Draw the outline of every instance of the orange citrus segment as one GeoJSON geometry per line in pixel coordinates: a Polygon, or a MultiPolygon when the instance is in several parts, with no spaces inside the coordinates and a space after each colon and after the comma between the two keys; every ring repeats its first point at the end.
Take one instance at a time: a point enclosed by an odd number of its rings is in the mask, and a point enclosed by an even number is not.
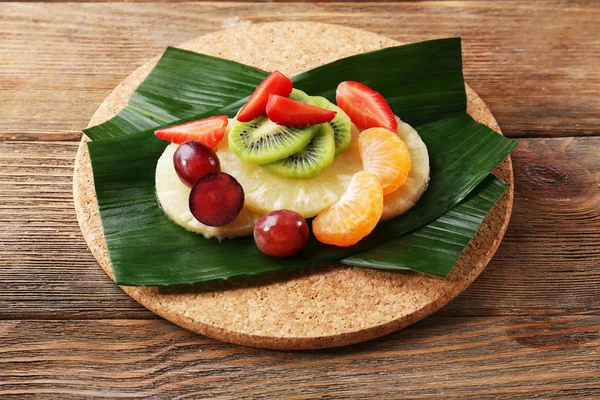
{"type": "Polygon", "coordinates": [[[384,128],[370,128],[361,133],[359,139],[359,149],[363,164],[364,170],[375,174],[380,180],[384,195],[394,192],[405,182],[411,168],[411,160],[409,151],[405,143],[399,138],[397,134],[384,128]]]}
{"type": "Polygon", "coordinates": [[[399,125],[397,133],[409,150],[411,162],[411,167],[407,178],[403,185],[393,192],[384,196],[384,208],[381,221],[385,221],[391,218],[398,216],[414,206],[417,201],[425,191],[428,185],[430,172],[429,157],[426,145],[422,140],[417,132],[409,125],[399,120],[399,125]]]}
{"type": "Polygon", "coordinates": [[[354,175],[347,190],[338,201],[318,215],[312,222],[313,232],[316,238],[322,243],[345,247],[353,245],[369,234],[374,229],[382,214],[383,208],[383,190],[378,177],[368,171],[360,171],[354,175]]]}

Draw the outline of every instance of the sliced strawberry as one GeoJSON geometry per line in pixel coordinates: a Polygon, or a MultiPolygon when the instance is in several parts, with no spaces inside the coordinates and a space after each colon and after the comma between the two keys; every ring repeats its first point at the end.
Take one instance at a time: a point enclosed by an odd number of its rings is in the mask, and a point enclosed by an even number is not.
{"type": "Polygon", "coordinates": [[[287,97],[291,94],[293,87],[291,80],[278,71],[274,71],[257,87],[246,103],[242,108],[237,116],[237,120],[241,122],[248,122],[256,118],[265,114],[267,103],[269,99],[269,95],[274,94],[287,97]]]}
{"type": "Polygon", "coordinates": [[[155,131],[155,135],[162,140],[170,141],[177,144],[180,144],[190,140],[197,141],[213,149],[223,138],[228,121],[228,116],[214,116],[211,117],[161,129],[155,131]]]}
{"type": "Polygon", "coordinates": [[[268,118],[277,124],[289,127],[302,127],[324,123],[332,120],[335,116],[337,112],[327,110],[277,95],[271,95],[267,104],[266,110],[268,118]]]}
{"type": "Polygon", "coordinates": [[[393,132],[397,132],[398,124],[393,112],[384,97],[379,93],[361,83],[354,81],[347,81],[340,83],[336,91],[336,97],[337,105],[347,113],[353,123],[359,128],[363,130],[376,127],[385,128],[393,132]]]}

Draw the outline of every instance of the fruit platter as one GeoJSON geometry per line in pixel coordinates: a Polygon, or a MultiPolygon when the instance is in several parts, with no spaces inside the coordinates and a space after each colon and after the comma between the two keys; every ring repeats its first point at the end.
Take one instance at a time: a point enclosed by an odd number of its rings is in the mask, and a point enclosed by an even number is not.
{"type": "Polygon", "coordinates": [[[502,136],[488,108],[463,81],[460,38],[439,39],[404,45],[368,32],[324,24],[297,23],[292,26],[274,23],[216,32],[167,51],[129,76],[103,103],[85,131],[75,166],[74,195],[79,224],[91,250],[108,275],[139,303],[178,325],[215,338],[251,346],[280,349],[303,349],[341,346],[374,338],[404,327],[437,310],[465,289],[485,267],[502,239],[512,206],[512,172],[509,155],[517,143],[502,136]]]}
{"type": "Polygon", "coordinates": [[[363,84],[353,81],[340,82],[336,94],[338,106],[321,97],[312,97],[294,88],[292,81],[276,70],[260,84],[230,123],[227,116],[213,116],[157,130],[155,136],[171,142],[157,163],[156,176],[157,197],[163,210],[170,219],[185,229],[201,234],[206,238],[229,239],[253,234],[258,249],[269,256],[286,257],[300,252],[308,240],[309,230],[305,218],[312,218],[312,233],[321,243],[345,247],[354,245],[372,232],[378,222],[398,216],[414,205],[427,186],[429,179],[429,161],[425,144],[413,128],[397,119],[383,97],[363,84]]]}

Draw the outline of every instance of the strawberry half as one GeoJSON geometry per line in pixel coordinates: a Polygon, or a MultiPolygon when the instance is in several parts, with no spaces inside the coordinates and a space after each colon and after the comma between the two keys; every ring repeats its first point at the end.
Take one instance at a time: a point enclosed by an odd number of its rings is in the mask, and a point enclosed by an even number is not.
{"type": "Polygon", "coordinates": [[[213,149],[223,138],[228,121],[228,116],[214,116],[211,117],[161,129],[155,131],[155,135],[162,140],[170,141],[177,144],[181,144],[189,140],[197,141],[213,149]]]}
{"type": "Polygon", "coordinates": [[[266,109],[267,115],[269,119],[277,124],[289,127],[302,127],[324,123],[333,119],[337,113],[334,111],[327,110],[277,95],[270,95],[266,109]]]}
{"type": "Polygon", "coordinates": [[[241,122],[248,122],[265,114],[268,101],[271,94],[274,94],[287,97],[291,94],[293,87],[292,81],[288,78],[278,71],[274,71],[257,87],[246,103],[242,108],[237,116],[237,120],[241,122]]]}
{"type": "Polygon", "coordinates": [[[393,132],[397,132],[398,124],[393,112],[384,97],[379,93],[361,83],[354,81],[346,81],[340,83],[336,91],[336,97],[337,105],[345,111],[355,125],[362,130],[377,127],[385,128],[393,132]]]}

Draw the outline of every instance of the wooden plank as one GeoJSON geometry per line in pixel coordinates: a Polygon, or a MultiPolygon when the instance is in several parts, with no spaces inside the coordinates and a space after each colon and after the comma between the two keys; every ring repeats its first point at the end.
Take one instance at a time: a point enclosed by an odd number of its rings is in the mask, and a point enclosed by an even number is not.
{"type": "Polygon", "coordinates": [[[274,352],[230,345],[192,334],[163,321],[100,320],[84,321],[0,321],[0,396],[14,396],[20,399],[72,399],[86,397],[125,398],[316,398],[324,396],[335,398],[443,398],[458,397],[462,399],[531,399],[534,390],[541,399],[590,399],[600,397],[600,316],[561,316],[557,317],[488,318],[431,318],[401,332],[373,341],[345,348],[310,352],[274,352]]]}
{"type": "Polygon", "coordinates": [[[74,159],[78,144],[61,142],[28,142],[16,143],[0,142],[0,267],[0,283],[0,319],[23,315],[44,319],[49,316],[64,318],[97,317],[113,312],[116,318],[154,318],[152,314],[125,295],[105,274],[91,255],[79,230],[72,201],[72,176],[74,159]]]}
{"type": "Polygon", "coordinates": [[[495,257],[475,283],[461,296],[442,311],[444,315],[549,314],[557,314],[576,309],[578,313],[600,313],[600,201],[600,138],[537,139],[521,140],[512,155],[515,176],[515,201],[508,231],[495,257]],[[536,311],[536,306],[544,309],[536,311]]]}
{"type": "MultiPolygon", "coordinates": [[[[600,138],[557,138],[553,139],[522,139],[513,154],[515,173],[515,204],[510,226],[500,249],[486,270],[465,293],[440,312],[444,316],[536,315],[571,313],[600,315],[600,175],[600,138]]],[[[120,291],[104,274],[87,249],[79,230],[71,200],[72,169],[77,143],[59,142],[0,142],[0,313],[0,319],[117,318],[153,318],[152,314],[146,311],[120,291]]]]}
{"type": "Polygon", "coordinates": [[[403,42],[411,42],[448,36],[463,36],[466,79],[490,106],[508,136],[586,136],[600,134],[600,97],[597,89],[600,85],[600,24],[600,2],[584,0],[548,2],[473,2],[345,3],[267,3],[89,4],[33,4],[1,3],[0,11],[0,87],[2,91],[0,140],[76,140],[96,108],[116,85],[143,62],[159,54],[164,48],[222,28],[285,19],[337,23],[377,32],[403,42]]]}
{"type": "MultiPolygon", "coordinates": [[[[222,3],[226,2],[241,3],[267,3],[271,2],[278,3],[308,3],[308,1],[302,0],[213,0],[212,3],[222,3]]],[[[370,0],[369,3],[377,3],[396,2],[403,3],[432,2],[429,0],[370,0]]],[[[365,3],[365,0],[324,0],[317,3],[365,3]]],[[[106,2],[105,0],[75,0],[67,2],[83,3],[106,2]]],[[[177,0],[158,0],[153,3],[164,3],[181,2],[177,0]]],[[[35,0],[9,0],[6,2],[18,2],[22,3],[35,2],[35,0]]],[[[67,1],[61,0],[47,0],[43,3],[64,3],[67,1]]],[[[149,2],[146,0],[126,0],[125,2],[133,3],[140,2],[149,2]]],[[[456,2],[456,0],[432,0],[439,2],[456,2]]],[[[495,0],[499,2],[514,2],[514,0],[495,0]]]]}

